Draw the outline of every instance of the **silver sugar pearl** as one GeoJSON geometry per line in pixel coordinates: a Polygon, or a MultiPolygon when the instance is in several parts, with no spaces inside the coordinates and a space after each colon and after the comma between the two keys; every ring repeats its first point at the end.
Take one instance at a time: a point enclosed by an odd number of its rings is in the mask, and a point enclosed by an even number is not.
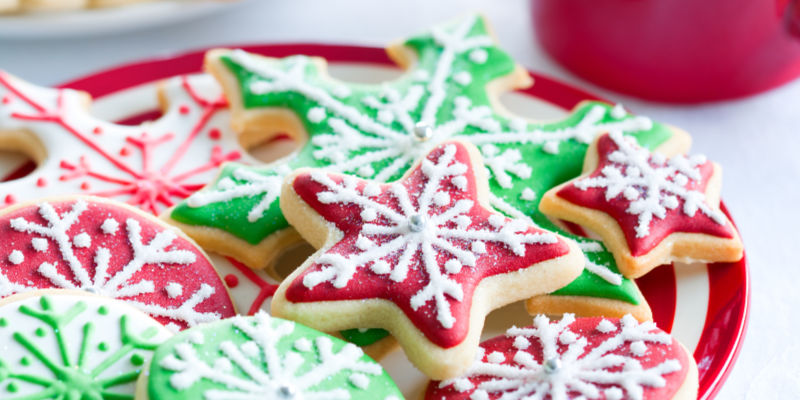
{"type": "Polygon", "coordinates": [[[289,399],[293,398],[296,394],[296,391],[294,387],[287,385],[281,385],[278,390],[280,395],[284,398],[289,399]]]}
{"type": "Polygon", "coordinates": [[[96,294],[98,292],[96,288],[92,287],[86,287],[88,288],[84,288],[83,290],[93,294],[96,294]]]}
{"type": "Polygon", "coordinates": [[[416,214],[409,217],[409,229],[413,232],[421,232],[425,227],[426,222],[425,217],[419,214],[416,214]]]}
{"type": "Polygon", "coordinates": [[[414,127],[413,132],[415,136],[418,140],[423,141],[430,139],[433,135],[433,128],[428,124],[422,122],[418,122],[414,127]]]}
{"type": "Polygon", "coordinates": [[[562,365],[562,363],[560,359],[556,358],[550,358],[552,359],[547,359],[543,364],[543,368],[546,374],[553,374],[557,372],[561,369],[562,365]]]}

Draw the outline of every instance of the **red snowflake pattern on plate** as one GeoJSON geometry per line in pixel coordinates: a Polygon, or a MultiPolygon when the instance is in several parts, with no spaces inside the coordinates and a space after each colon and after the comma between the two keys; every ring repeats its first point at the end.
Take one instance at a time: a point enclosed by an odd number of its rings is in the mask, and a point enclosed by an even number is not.
{"type": "Polygon", "coordinates": [[[173,204],[175,199],[186,198],[212,178],[218,166],[224,162],[243,158],[243,152],[229,127],[227,104],[213,78],[206,75],[173,77],[163,85],[163,98],[169,105],[163,116],[154,121],[137,126],[118,125],[94,118],[87,109],[89,98],[82,93],[67,89],[53,89],[34,86],[0,71],[0,96],[7,100],[0,104],[0,131],[11,140],[16,136],[22,139],[24,130],[37,138],[44,154],[32,154],[40,166],[22,179],[0,184],[0,191],[15,195],[6,204],[46,196],[65,194],[90,194],[122,200],[154,214],[173,204]]]}
{"type": "Polygon", "coordinates": [[[159,221],[128,208],[99,199],[79,197],[74,199],[32,204],[3,210],[0,216],[0,236],[4,238],[0,246],[0,297],[42,288],[80,289],[128,302],[175,330],[235,315],[233,304],[222,281],[211,263],[199,248],[159,221]]]}
{"type": "Polygon", "coordinates": [[[482,279],[531,267],[540,262],[557,258],[570,252],[568,245],[555,234],[535,228],[525,221],[510,219],[483,206],[478,199],[478,185],[468,149],[462,143],[452,142],[437,146],[401,180],[388,185],[318,170],[304,171],[287,180],[302,201],[343,234],[340,240],[321,254],[291,282],[284,281],[286,299],[291,302],[309,302],[379,298],[394,302],[430,341],[445,349],[460,344],[467,334],[473,293],[482,279]]]}
{"type": "Polygon", "coordinates": [[[533,326],[521,328],[513,327],[504,335],[483,342],[477,358],[463,376],[445,381],[434,381],[429,384],[425,398],[439,400],[554,399],[583,398],[615,400],[670,399],[688,381],[696,387],[696,370],[691,369],[693,362],[678,342],[651,322],[640,323],[629,314],[621,319],[585,318],[576,319],[572,314],[565,314],[561,320],[552,322],[542,314],[535,318],[533,326]]]}

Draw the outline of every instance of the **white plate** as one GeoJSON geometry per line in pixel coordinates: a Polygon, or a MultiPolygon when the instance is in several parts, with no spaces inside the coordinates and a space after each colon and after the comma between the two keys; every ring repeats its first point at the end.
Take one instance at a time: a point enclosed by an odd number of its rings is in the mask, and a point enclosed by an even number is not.
{"type": "Polygon", "coordinates": [[[45,12],[0,16],[0,39],[41,39],[88,36],[129,31],[184,21],[215,13],[240,3],[232,0],[170,1],[161,0],[153,2],[106,8],[56,12],[45,12]]]}

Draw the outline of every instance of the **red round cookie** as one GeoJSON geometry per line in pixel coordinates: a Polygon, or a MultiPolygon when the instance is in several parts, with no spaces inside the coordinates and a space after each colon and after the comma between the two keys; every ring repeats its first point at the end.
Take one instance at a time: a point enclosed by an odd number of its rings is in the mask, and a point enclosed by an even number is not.
{"type": "Polygon", "coordinates": [[[697,384],[697,372],[694,362],[676,340],[650,322],[640,323],[629,314],[621,319],[601,318],[576,318],[571,314],[565,314],[562,320],[552,322],[543,315],[536,316],[533,326],[522,328],[513,327],[504,335],[483,342],[477,359],[466,373],[460,377],[445,381],[432,381],[427,388],[425,399],[448,400],[452,399],[471,400],[518,399],[525,398],[558,399],[578,398],[618,400],[625,399],[655,399],[696,398],[697,384]]]}
{"type": "Polygon", "coordinates": [[[0,297],[36,289],[49,288],[81,289],[128,302],[173,329],[182,329],[199,324],[235,315],[235,310],[226,288],[206,255],[192,242],[155,218],[118,203],[91,197],[76,197],[40,201],[0,211],[0,292],[0,297]]]}

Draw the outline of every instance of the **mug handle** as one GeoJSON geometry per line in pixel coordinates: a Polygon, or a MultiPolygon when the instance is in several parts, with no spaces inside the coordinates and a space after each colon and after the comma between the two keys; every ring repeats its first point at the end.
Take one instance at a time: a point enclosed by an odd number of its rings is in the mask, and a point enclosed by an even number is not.
{"type": "Polygon", "coordinates": [[[786,6],[784,10],[784,22],[785,26],[789,33],[797,39],[800,40],[800,0],[790,0],[786,6]]]}

